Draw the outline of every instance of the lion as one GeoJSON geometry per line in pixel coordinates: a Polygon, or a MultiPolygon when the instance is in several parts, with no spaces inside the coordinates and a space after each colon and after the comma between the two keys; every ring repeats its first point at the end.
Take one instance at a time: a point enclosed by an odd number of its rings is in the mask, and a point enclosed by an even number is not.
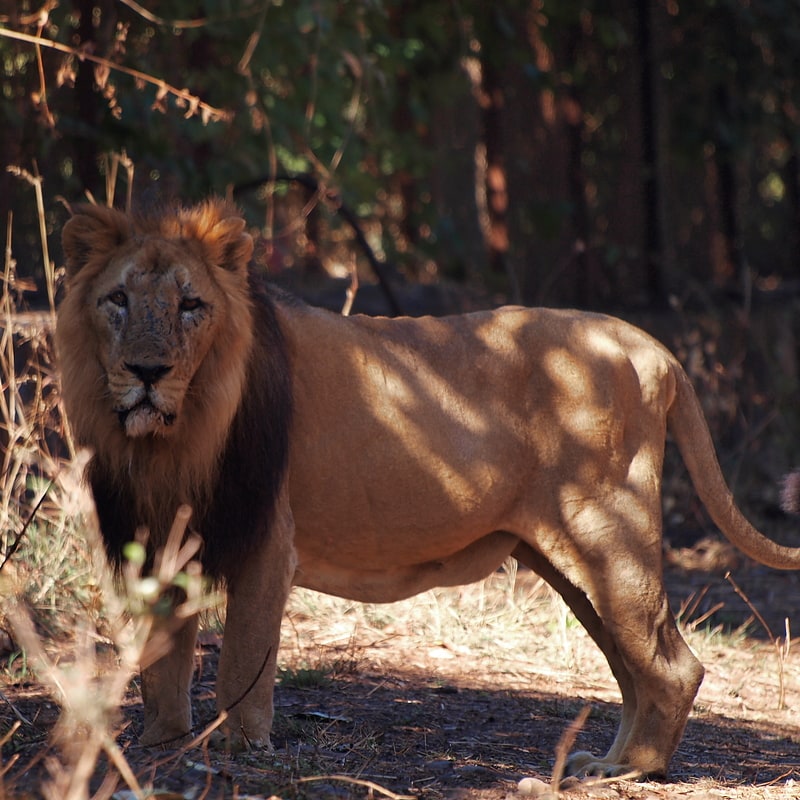
{"type": "MultiPolygon", "coordinates": [[[[149,547],[162,546],[177,508],[187,505],[194,510],[190,529],[202,539],[200,558],[205,572],[226,587],[227,617],[215,691],[229,747],[269,747],[281,617],[292,585],[361,601],[390,603],[429,589],[479,581],[513,557],[542,576],[557,590],[603,652],[622,691],[619,731],[606,755],[574,752],[567,763],[570,774],[666,774],[705,671],[679,634],[662,580],[661,478],[667,429],[676,441],[694,485],[714,522],[746,555],[774,568],[800,568],[800,548],[781,547],[760,533],[744,518],[723,478],[705,418],[689,379],[672,353],[644,332],[611,316],[571,310],[511,307],[441,318],[346,317],[312,307],[270,286],[251,264],[253,241],[237,208],[214,197],[197,205],[133,214],[95,206],[78,206],[63,230],[67,292],[58,312],[57,334],[65,406],[77,440],[93,452],[87,473],[107,551],[116,565],[139,526],[150,529],[149,547]]],[[[145,745],[169,742],[192,732],[190,692],[197,619],[181,626],[167,655],[142,671],[145,745]]]]}

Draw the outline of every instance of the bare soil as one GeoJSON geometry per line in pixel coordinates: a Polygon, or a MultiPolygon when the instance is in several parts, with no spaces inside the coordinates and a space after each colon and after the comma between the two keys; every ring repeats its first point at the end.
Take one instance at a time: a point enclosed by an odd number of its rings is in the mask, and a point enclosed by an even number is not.
{"type": "MultiPolygon", "coordinates": [[[[204,746],[179,750],[144,750],[136,745],[142,708],[137,686],[131,686],[120,724],[119,741],[137,781],[170,798],[268,797],[338,799],[402,795],[451,800],[521,798],[517,783],[528,776],[550,783],[560,739],[587,703],[592,713],[577,735],[574,747],[602,752],[611,744],[620,712],[618,691],[605,662],[580,628],[558,612],[532,615],[530,630],[487,617],[472,617],[481,630],[468,631],[472,619],[461,620],[467,600],[485,609],[508,589],[508,575],[480,587],[444,593],[429,602],[439,621],[420,625],[415,617],[388,611],[385,619],[366,618],[348,604],[316,610],[303,600],[293,603],[284,627],[280,683],[276,690],[275,752],[229,756],[204,746]]],[[[567,797],[644,798],[800,798],[800,654],[790,651],[783,661],[759,622],[737,631],[752,611],[723,575],[693,570],[690,558],[708,558],[702,547],[671,553],[668,583],[675,610],[683,612],[690,641],[708,670],[668,782],[617,781],[561,785],[567,797]],[[704,615],[720,603],[724,605],[705,620],[704,615]],[[781,679],[785,708],[779,709],[781,679]]],[[[4,776],[0,782],[0,798],[40,797],[52,766],[50,736],[59,711],[41,686],[30,680],[14,680],[7,669],[0,684],[0,736],[20,714],[26,721],[3,747],[4,776]]],[[[798,607],[798,577],[745,564],[736,571],[737,584],[777,633],[784,633],[782,618],[798,607]]],[[[198,727],[214,720],[214,681],[220,636],[206,632],[198,648],[194,703],[198,727]]],[[[127,797],[116,768],[101,760],[91,785],[104,796],[127,797]]],[[[547,602],[547,591],[531,573],[518,573],[512,596],[547,602]]]]}

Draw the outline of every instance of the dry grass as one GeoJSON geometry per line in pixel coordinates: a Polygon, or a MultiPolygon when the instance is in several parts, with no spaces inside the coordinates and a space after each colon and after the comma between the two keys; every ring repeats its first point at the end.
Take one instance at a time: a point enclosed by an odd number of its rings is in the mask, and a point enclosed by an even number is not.
{"type": "MultiPolygon", "coordinates": [[[[18,286],[12,254],[12,221],[9,217],[0,307],[0,365],[3,382],[0,398],[0,443],[2,447],[2,482],[0,486],[0,571],[8,585],[13,570],[13,584],[20,586],[33,605],[44,615],[50,610],[49,622],[58,626],[63,610],[64,587],[74,586],[79,594],[77,601],[79,606],[95,606],[97,598],[91,578],[85,543],[77,538],[70,540],[77,509],[78,466],[71,435],[60,408],[51,332],[55,311],[55,273],[50,267],[46,271],[47,294],[50,301],[49,313],[30,315],[21,324],[16,312],[14,295],[18,286]],[[49,541],[63,541],[65,546],[57,549],[47,545],[49,541]]],[[[33,183],[42,225],[44,218],[40,183],[32,176],[24,174],[33,183]]],[[[43,256],[50,262],[43,233],[43,256]]]]}
{"type": "MultiPolygon", "coordinates": [[[[379,659],[382,648],[392,651],[394,642],[399,639],[413,643],[409,663],[428,666],[431,660],[446,662],[462,656],[477,657],[485,664],[494,664],[497,671],[515,667],[522,661],[534,661],[546,650],[568,672],[581,671],[586,649],[594,647],[588,638],[573,636],[580,626],[558,595],[543,580],[528,572],[518,575],[515,566],[509,563],[506,569],[476,584],[450,589],[435,589],[404,601],[390,604],[364,604],[319,594],[306,589],[295,589],[291,595],[283,628],[281,651],[288,663],[305,659],[304,666],[312,670],[326,664],[340,666],[356,662],[366,649],[371,659],[379,659]]],[[[610,671],[605,667],[606,676],[611,680],[610,671]]]]}
{"type": "MultiPolygon", "coordinates": [[[[619,691],[604,658],[556,594],[533,573],[509,571],[495,574],[482,583],[453,589],[441,589],[389,606],[362,605],[301,590],[293,592],[284,624],[280,662],[290,677],[278,690],[279,708],[286,715],[296,714],[297,696],[341,698],[355,681],[360,689],[353,703],[328,699],[322,719],[304,725],[300,736],[322,750],[336,752],[354,748],[354,729],[336,721],[349,715],[361,721],[355,729],[361,742],[377,737],[384,751],[390,746],[382,737],[380,712],[368,707],[374,693],[403,703],[432,702],[439,692],[464,699],[450,704],[461,708],[497,696],[494,717],[502,717],[506,693],[517,695],[521,704],[535,696],[537,709],[555,703],[556,720],[546,729],[546,715],[524,725],[525,741],[550,741],[550,768],[535,764],[523,748],[512,758],[501,748],[492,755],[492,745],[485,745],[476,763],[506,764],[505,792],[524,773],[540,776],[537,786],[550,791],[548,779],[560,739],[588,703],[594,711],[585,731],[577,730],[581,747],[609,746],[610,740],[594,741],[600,731],[607,737],[615,725],[619,691]],[[305,682],[299,687],[291,678],[305,669],[305,682]]],[[[771,643],[749,638],[742,629],[727,633],[715,626],[684,628],[687,640],[707,667],[707,677],[700,691],[687,735],[676,757],[674,782],[667,784],[615,781],[601,785],[573,785],[566,797],[648,798],[735,798],[741,800],[797,797],[797,706],[800,695],[800,655],[790,651],[779,665],[771,643]],[[761,754],[759,742],[762,730],[770,742],[786,736],[788,765],[761,754]],[[784,673],[787,707],[780,708],[780,670],[784,673]],[[743,737],[751,736],[752,750],[743,756],[738,748],[743,737]]],[[[471,752],[483,734],[465,725],[453,741],[471,752]]],[[[432,761],[464,758],[458,751],[428,755],[432,761]]],[[[477,793],[467,797],[506,798],[507,794],[477,793]]],[[[387,725],[397,725],[390,710],[384,709],[387,725]]],[[[361,750],[363,762],[370,762],[366,743],[361,750]]],[[[509,719],[508,726],[519,726],[520,719],[509,719]]]]}
{"type": "MultiPolygon", "coordinates": [[[[22,665],[16,676],[41,680],[62,711],[51,736],[58,747],[58,757],[50,757],[42,793],[47,799],[76,800],[89,797],[89,781],[103,752],[132,789],[143,795],[114,738],[119,711],[129,684],[140,664],[150,663],[169,647],[168,635],[151,635],[159,599],[179,578],[187,597],[175,616],[194,612],[204,604],[198,571],[187,566],[199,543],[189,542],[162,559],[159,574],[142,578],[132,560],[120,592],[104,577],[110,574],[103,558],[96,524],[81,479],[85,457],[76,450],[60,404],[52,335],[55,316],[56,275],[47,250],[40,179],[28,173],[16,171],[34,189],[40,220],[49,312],[19,317],[13,295],[17,286],[9,217],[0,308],[0,364],[4,381],[0,395],[0,439],[2,443],[2,492],[0,496],[0,619],[6,648],[20,648],[8,661],[22,665]],[[97,657],[97,647],[102,641],[111,645],[116,655],[114,667],[101,669],[97,657]]],[[[178,513],[171,540],[182,542],[189,514],[184,509],[178,513]]],[[[20,713],[16,724],[2,736],[4,745],[12,740],[19,725],[32,724],[20,713]]],[[[0,797],[4,796],[2,776],[9,766],[0,771],[0,797]]]]}

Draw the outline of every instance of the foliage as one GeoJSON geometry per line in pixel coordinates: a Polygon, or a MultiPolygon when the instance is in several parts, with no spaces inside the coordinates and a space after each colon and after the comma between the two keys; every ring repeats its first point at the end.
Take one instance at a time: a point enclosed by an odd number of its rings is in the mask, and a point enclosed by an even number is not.
{"type": "MultiPolygon", "coordinates": [[[[22,0],[0,18],[2,144],[9,164],[41,171],[52,193],[47,213],[48,230],[55,233],[64,217],[55,197],[77,200],[86,190],[103,202],[109,152],[125,152],[136,166],[137,194],[176,194],[189,200],[288,170],[312,173],[362,215],[381,251],[400,260],[409,276],[446,274],[478,280],[531,301],[596,303],[657,301],[641,270],[654,240],[666,287],[682,293],[695,277],[737,291],[752,272],[756,289],[793,273],[800,203],[797,124],[800,21],[787,0],[751,4],[738,0],[620,4],[618,0],[457,3],[402,0],[208,0],[199,6],[186,0],[141,4],[128,0],[74,0],[62,3],[22,0]],[[481,163],[481,146],[499,148],[506,189],[504,218],[485,217],[484,194],[491,182],[481,163]],[[487,275],[486,253],[495,223],[508,226],[509,283],[487,275]],[[488,118],[488,77],[498,91],[499,128],[488,118]],[[642,155],[642,138],[651,125],[657,146],[655,162],[642,155]],[[655,186],[656,213],[648,223],[642,211],[648,186],[655,186]],[[654,67],[651,85],[645,86],[645,63],[654,67]],[[642,113],[649,95],[653,112],[642,113]],[[660,228],[653,240],[646,226],[660,228]]],[[[321,242],[342,238],[331,215],[315,218],[315,196],[284,188],[238,195],[251,216],[288,254],[281,265],[311,252],[290,242],[307,237],[316,256],[321,242]]],[[[7,176],[0,178],[0,217],[13,210],[17,252],[24,254],[24,275],[42,275],[33,214],[19,200],[19,187],[7,176]]]]}

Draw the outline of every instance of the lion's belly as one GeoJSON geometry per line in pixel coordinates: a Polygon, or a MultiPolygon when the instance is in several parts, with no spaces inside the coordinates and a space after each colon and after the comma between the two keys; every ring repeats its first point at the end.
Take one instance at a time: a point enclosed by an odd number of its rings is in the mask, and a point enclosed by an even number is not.
{"type": "Polygon", "coordinates": [[[339,559],[331,560],[311,556],[298,546],[298,563],[294,581],[295,585],[338,596],[365,602],[392,602],[406,598],[435,587],[461,585],[482,579],[497,569],[518,543],[517,537],[505,532],[495,532],[444,558],[403,566],[384,563],[380,568],[370,568],[359,560],[345,566],[339,559]]]}

